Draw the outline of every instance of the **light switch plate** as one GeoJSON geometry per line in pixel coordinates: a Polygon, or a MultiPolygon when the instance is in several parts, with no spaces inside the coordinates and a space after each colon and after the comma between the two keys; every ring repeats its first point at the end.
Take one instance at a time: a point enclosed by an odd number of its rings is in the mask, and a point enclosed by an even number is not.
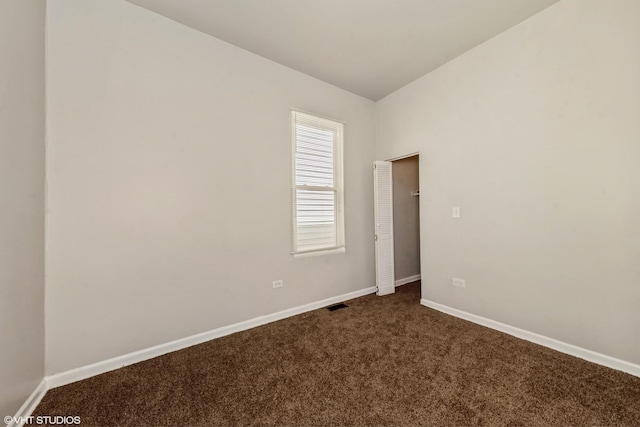
{"type": "Polygon", "coordinates": [[[460,207],[452,207],[452,218],[460,218],[461,214],[460,211],[460,207]]]}

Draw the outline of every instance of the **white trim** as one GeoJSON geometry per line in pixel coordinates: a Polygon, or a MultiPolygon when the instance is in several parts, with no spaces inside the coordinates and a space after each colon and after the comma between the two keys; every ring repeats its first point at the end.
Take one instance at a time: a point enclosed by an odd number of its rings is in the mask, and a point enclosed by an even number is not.
{"type": "Polygon", "coordinates": [[[421,274],[416,274],[418,275],[415,275],[396,280],[395,281],[395,287],[398,287],[406,284],[415,282],[419,280],[421,280],[421,274]]]}
{"type": "Polygon", "coordinates": [[[421,305],[425,306],[456,317],[517,337],[552,349],[573,356],[604,366],[631,374],[640,378],[640,365],[622,360],[586,349],[551,338],[483,317],[460,310],[425,299],[421,299],[421,305]]]}
{"type": "Polygon", "coordinates": [[[292,111],[290,112],[295,112],[317,117],[324,120],[336,122],[345,125],[347,124],[346,121],[341,120],[331,117],[307,111],[293,107],[289,109],[292,111]]]}
{"type": "Polygon", "coordinates": [[[7,423],[7,427],[20,427],[24,425],[44,396],[48,389],[46,377],[40,383],[20,408],[10,423],[7,423]]]}
{"type": "Polygon", "coordinates": [[[65,385],[136,363],[212,340],[221,337],[283,319],[330,305],[376,292],[375,286],[363,289],[274,313],[261,316],[245,321],[222,327],[209,331],[130,353],[46,377],[47,383],[49,389],[65,385]]]}
{"type": "Polygon", "coordinates": [[[419,156],[419,151],[417,152],[412,153],[404,155],[385,160],[392,162],[416,156],[419,156]]]}
{"type": "Polygon", "coordinates": [[[297,252],[290,253],[296,258],[301,257],[305,257],[322,255],[340,253],[345,253],[347,248],[343,245],[337,247],[313,250],[297,252]]]}

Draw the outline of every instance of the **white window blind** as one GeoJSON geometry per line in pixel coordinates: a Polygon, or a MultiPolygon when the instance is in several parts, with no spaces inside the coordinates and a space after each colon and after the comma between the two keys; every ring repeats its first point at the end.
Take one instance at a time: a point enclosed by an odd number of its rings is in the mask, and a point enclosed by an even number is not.
{"type": "Polygon", "coordinates": [[[304,113],[292,111],[293,133],[293,253],[302,253],[342,248],[344,244],[342,172],[342,145],[344,124],[304,113]]]}

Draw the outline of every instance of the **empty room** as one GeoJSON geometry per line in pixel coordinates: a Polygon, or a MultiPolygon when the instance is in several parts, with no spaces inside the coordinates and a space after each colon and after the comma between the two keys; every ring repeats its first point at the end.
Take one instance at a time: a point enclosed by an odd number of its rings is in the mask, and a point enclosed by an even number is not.
{"type": "Polygon", "coordinates": [[[0,413],[6,426],[51,425],[115,426],[310,425],[558,425],[639,426],[640,415],[640,1],[627,0],[0,0],[0,413]]]}

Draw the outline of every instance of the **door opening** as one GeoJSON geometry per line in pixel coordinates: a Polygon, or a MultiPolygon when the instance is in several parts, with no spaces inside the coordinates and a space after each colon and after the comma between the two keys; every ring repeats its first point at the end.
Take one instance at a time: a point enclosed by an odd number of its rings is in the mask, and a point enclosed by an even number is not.
{"type": "Polygon", "coordinates": [[[419,155],[399,159],[392,162],[393,170],[393,207],[394,265],[394,283],[395,287],[406,285],[417,289],[402,289],[407,292],[417,292],[419,301],[420,287],[421,273],[420,240],[420,201],[419,172],[419,155]]]}
{"type": "Polygon", "coordinates": [[[374,166],[375,233],[377,295],[384,295],[394,293],[396,287],[413,283],[402,292],[415,292],[420,299],[421,262],[420,249],[420,218],[419,155],[411,155],[390,161],[375,161],[374,166]]]}

